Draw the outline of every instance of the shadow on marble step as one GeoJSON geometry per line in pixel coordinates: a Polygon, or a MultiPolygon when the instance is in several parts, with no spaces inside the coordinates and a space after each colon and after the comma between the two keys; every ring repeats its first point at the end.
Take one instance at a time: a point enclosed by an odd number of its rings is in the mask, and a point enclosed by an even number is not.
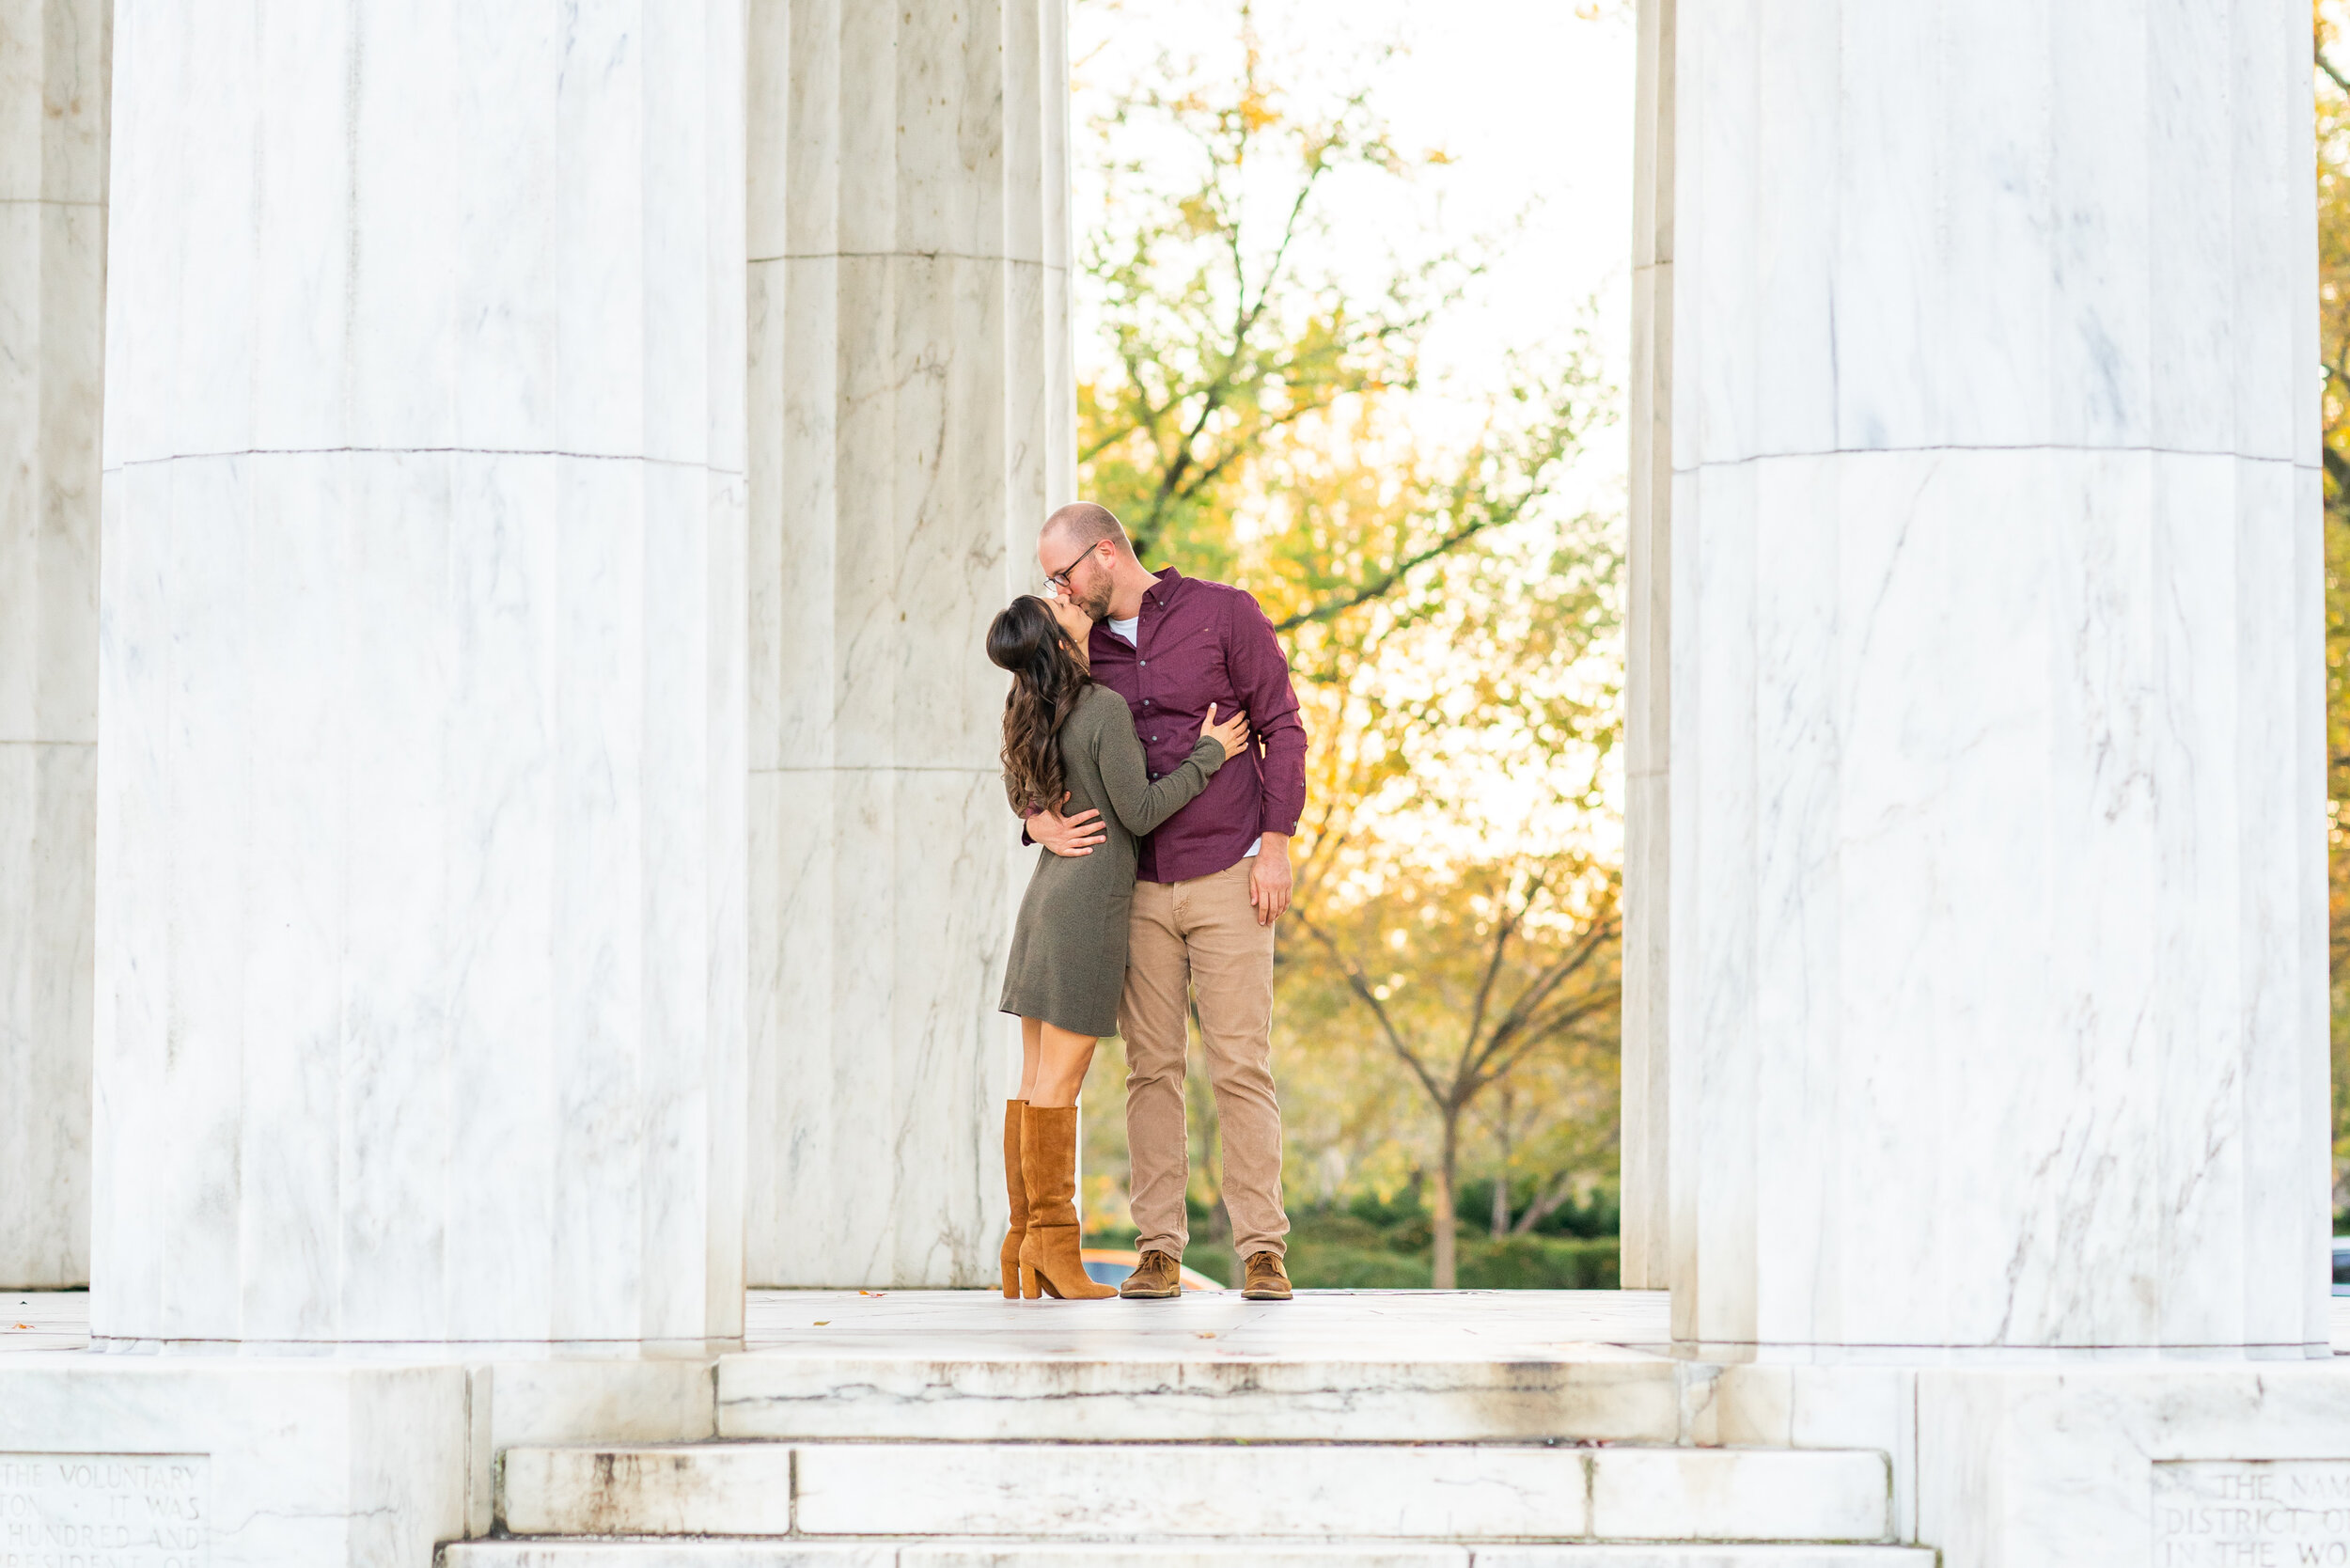
{"type": "Polygon", "coordinates": [[[1932,1550],[1894,1546],[1674,1545],[1516,1545],[1494,1547],[1365,1541],[1268,1546],[1261,1540],[1204,1541],[1163,1546],[1127,1543],[966,1541],[815,1543],[807,1541],[690,1542],[653,1540],[560,1542],[509,1540],[454,1544],[443,1549],[442,1568],[1086,1568],[1110,1560],[1138,1568],[1935,1568],[1932,1550]]]}
{"type": "Polygon", "coordinates": [[[1471,1444],[717,1443],[681,1446],[518,1448],[501,1456],[498,1518],[513,1535],[954,1536],[1168,1541],[1205,1536],[1321,1539],[1882,1543],[1890,1536],[1889,1472],[1885,1455],[1872,1451],[1471,1444]]]}
{"type": "Polygon", "coordinates": [[[1671,1443],[1678,1435],[1680,1368],[1668,1359],[1598,1346],[1549,1360],[1365,1359],[1223,1361],[1150,1356],[1081,1360],[1014,1356],[927,1359],[909,1356],[823,1357],[754,1353],[725,1357],[719,1365],[717,1433],[721,1438],[797,1439],[870,1438],[1085,1441],[1225,1439],[1384,1441],[1588,1440],[1671,1443]]]}

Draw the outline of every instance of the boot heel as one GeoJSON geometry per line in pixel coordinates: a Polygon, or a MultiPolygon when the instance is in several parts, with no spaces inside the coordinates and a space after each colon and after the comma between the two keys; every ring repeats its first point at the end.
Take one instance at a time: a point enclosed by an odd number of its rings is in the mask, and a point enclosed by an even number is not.
{"type": "Polygon", "coordinates": [[[1024,1262],[1017,1268],[1019,1295],[1027,1300],[1038,1299],[1042,1294],[1039,1286],[1037,1273],[1024,1262]]]}

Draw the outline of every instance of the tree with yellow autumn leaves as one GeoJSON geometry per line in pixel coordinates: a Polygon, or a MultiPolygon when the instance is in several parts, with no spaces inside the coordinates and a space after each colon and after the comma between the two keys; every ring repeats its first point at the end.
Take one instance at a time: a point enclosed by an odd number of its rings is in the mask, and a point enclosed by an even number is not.
{"type": "Polygon", "coordinates": [[[2326,587],[2332,1072],[2337,1181],[2334,1202],[2339,1211],[2350,1198],[2340,1174],[2350,1167],[2350,73],[2343,29],[2350,14],[2341,0],[2314,0],[2313,50],[2317,71],[2316,122],[2320,353],[2325,377],[2322,405],[2326,587]]]}
{"type": "MultiPolygon", "coordinates": [[[[1617,407],[1588,336],[1523,347],[1457,438],[1424,434],[1420,352],[1427,331],[1474,286],[1479,262],[1439,243],[1398,246],[1367,270],[1358,237],[1331,235],[1322,196],[1334,180],[1441,178],[1443,155],[1400,148],[1365,91],[1302,107],[1273,83],[1244,8],[1233,75],[1167,69],[1116,99],[1092,123],[1104,205],[1081,216],[1086,282],[1102,337],[1079,391],[1081,492],[1121,516],[1146,562],[1239,583],[1256,595],[1284,639],[1312,742],[1293,918],[1283,924],[1278,969],[1284,1094],[1348,1100],[1294,1123],[1352,1126],[1347,1150],[1314,1150],[1313,1168],[1336,1153],[1354,1180],[1417,1178],[1428,1188],[1435,1285],[1454,1283],[1456,1193],[1470,1142],[1508,1193],[1502,1150],[1531,1158],[1572,1147],[1587,1167],[1612,1164],[1619,915],[1607,771],[1618,727],[1618,516],[1564,499],[1574,463],[1617,407]],[[1487,1114],[1499,1096],[1541,1079],[1503,1117],[1487,1114]],[[1410,1116],[1357,1116],[1370,1106],[1418,1106],[1410,1116]],[[1356,262],[1344,276],[1328,258],[1343,249],[1356,262]]],[[[1203,1146],[1214,1137],[1210,1103],[1194,1096],[1203,1146]]]]}

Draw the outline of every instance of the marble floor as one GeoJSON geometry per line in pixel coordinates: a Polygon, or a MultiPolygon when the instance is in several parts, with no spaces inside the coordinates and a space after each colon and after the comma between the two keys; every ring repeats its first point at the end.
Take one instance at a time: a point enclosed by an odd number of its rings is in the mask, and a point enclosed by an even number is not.
{"type": "Polygon", "coordinates": [[[1409,1359],[1417,1361],[1588,1358],[1625,1355],[1628,1347],[1663,1347],[1669,1337],[1665,1293],[1554,1292],[1308,1291],[1290,1303],[1250,1303],[1232,1292],[1193,1293],[1167,1302],[1011,1302],[992,1292],[753,1292],[747,1307],[746,1347],[765,1353],[872,1356],[920,1345],[923,1355],[950,1358],[1014,1356],[1042,1359],[1409,1359]]]}
{"type": "MultiPolygon", "coordinates": [[[[908,1351],[941,1358],[1011,1356],[1071,1360],[1315,1358],[1475,1360],[1609,1358],[1661,1347],[1668,1337],[1668,1299],[1663,1292],[1303,1292],[1291,1303],[1249,1303],[1234,1293],[1198,1293],[1165,1302],[1009,1302],[993,1291],[753,1291],[746,1305],[746,1349],[789,1355],[869,1356],[908,1351]]],[[[0,1293],[0,1352],[81,1350],[87,1346],[87,1293],[0,1293]]]]}
{"type": "MultiPolygon", "coordinates": [[[[746,1348],[788,1355],[867,1356],[909,1352],[940,1358],[1015,1356],[1070,1360],[1315,1358],[1440,1360],[1606,1359],[1659,1353],[1668,1337],[1667,1294],[1660,1292],[1305,1291],[1291,1303],[1248,1303],[1233,1293],[1197,1293],[1168,1302],[1007,1302],[992,1291],[753,1291],[746,1306],[746,1348]]],[[[87,1345],[88,1295],[86,1292],[0,1293],[0,1352],[81,1350],[87,1345]]],[[[2336,1356],[2350,1355],[2350,1296],[2333,1300],[2332,1342],[2336,1356]]]]}

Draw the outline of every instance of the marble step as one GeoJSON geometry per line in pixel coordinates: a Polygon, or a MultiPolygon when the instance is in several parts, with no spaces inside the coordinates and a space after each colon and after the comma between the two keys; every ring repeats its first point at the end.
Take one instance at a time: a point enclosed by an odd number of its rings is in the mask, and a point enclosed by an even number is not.
{"type": "Polygon", "coordinates": [[[1935,1568],[1933,1550],[1897,1546],[1517,1544],[1488,1546],[1363,1540],[1268,1547],[1261,1539],[1201,1541],[1176,1545],[1027,1541],[811,1542],[804,1539],[729,1542],[639,1540],[565,1541],[503,1540],[456,1544],[442,1548],[441,1568],[1089,1568],[1109,1560],[1136,1568],[1935,1568]]]}
{"type": "Polygon", "coordinates": [[[751,1352],[722,1358],[717,1375],[717,1435],[722,1438],[771,1439],[867,1438],[1110,1441],[1216,1439],[1384,1441],[1587,1440],[1672,1444],[1678,1436],[1680,1367],[1668,1357],[1606,1346],[1573,1345],[1542,1359],[1214,1359],[1150,1355],[1077,1359],[1012,1355],[951,1357],[751,1352]]]}
{"type": "Polygon", "coordinates": [[[1889,1537],[1889,1477],[1887,1457],[1875,1451],[1494,1444],[722,1442],[677,1446],[514,1448],[501,1456],[498,1517],[510,1535],[963,1536],[1163,1541],[1199,1537],[1879,1543],[1889,1537]]]}

